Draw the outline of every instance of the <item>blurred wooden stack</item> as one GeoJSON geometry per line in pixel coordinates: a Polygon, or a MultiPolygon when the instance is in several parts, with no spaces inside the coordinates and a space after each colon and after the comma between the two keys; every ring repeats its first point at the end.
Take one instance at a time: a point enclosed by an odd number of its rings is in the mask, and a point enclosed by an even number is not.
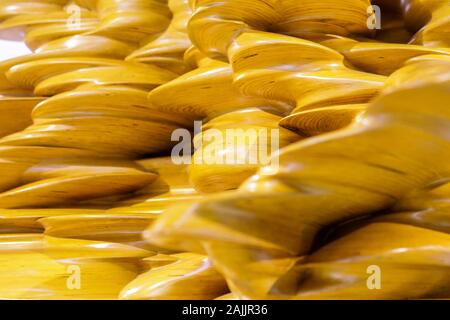
{"type": "Polygon", "coordinates": [[[0,62],[0,298],[31,299],[377,299],[450,298],[450,183],[450,1],[446,0],[168,0],[5,0],[0,3],[0,31],[18,35],[34,53],[0,62]],[[184,128],[198,148],[192,152],[191,164],[177,164],[171,155],[175,143],[172,133],[184,128]],[[256,132],[257,143],[250,139],[237,139],[234,145],[204,139],[209,134],[225,136],[228,130],[256,132]],[[254,151],[272,151],[272,163],[240,163],[235,160],[254,151]],[[382,289],[372,290],[367,286],[368,272],[374,265],[382,274],[382,289]],[[372,11],[372,4],[381,9],[381,29],[374,29],[372,11]],[[269,143],[274,137],[281,149],[278,154],[269,143]],[[195,121],[202,121],[202,131],[194,135],[195,121]]]}

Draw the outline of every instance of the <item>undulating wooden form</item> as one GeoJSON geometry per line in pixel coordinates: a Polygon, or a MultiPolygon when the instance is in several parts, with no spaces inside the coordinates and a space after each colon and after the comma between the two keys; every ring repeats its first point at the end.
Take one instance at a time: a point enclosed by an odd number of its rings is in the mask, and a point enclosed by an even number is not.
{"type": "Polygon", "coordinates": [[[10,0],[0,1],[0,38],[24,41],[33,53],[0,62],[0,298],[11,299],[444,299],[450,298],[450,0],[10,0]],[[370,269],[381,272],[381,288],[369,288],[370,269]],[[174,156],[181,134],[187,138],[183,160],[174,156]],[[269,161],[249,162],[254,152],[269,161]]]}

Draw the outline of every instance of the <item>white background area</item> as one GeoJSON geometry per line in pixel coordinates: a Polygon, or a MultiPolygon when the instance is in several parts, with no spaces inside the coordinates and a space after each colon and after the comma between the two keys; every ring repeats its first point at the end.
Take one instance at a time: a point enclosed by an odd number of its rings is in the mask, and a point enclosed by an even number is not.
{"type": "Polygon", "coordinates": [[[23,42],[17,41],[12,41],[4,40],[0,39],[0,61],[2,61],[15,57],[23,55],[30,53],[30,51],[23,42]]]}

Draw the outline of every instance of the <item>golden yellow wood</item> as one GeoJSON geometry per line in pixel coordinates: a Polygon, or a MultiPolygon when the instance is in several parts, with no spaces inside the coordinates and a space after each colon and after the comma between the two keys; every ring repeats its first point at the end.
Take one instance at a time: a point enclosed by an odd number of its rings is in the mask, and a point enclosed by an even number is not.
{"type": "Polygon", "coordinates": [[[450,103],[450,11],[449,0],[215,0],[5,0],[0,2],[0,37],[23,41],[34,53],[0,62],[0,298],[41,299],[437,299],[450,297],[449,259],[450,103]],[[202,134],[255,131],[258,138],[267,137],[261,144],[240,140],[234,145],[222,145],[219,140],[204,140],[197,131],[193,143],[201,148],[192,151],[192,164],[175,164],[170,157],[174,129],[194,129],[194,120],[202,121],[202,134]],[[272,154],[270,165],[218,161],[225,155],[234,156],[274,150],[267,140],[278,135],[281,152],[272,154]],[[369,290],[368,271],[380,268],[382,290],[369,290]],[[371,29],[370,4],[381,7],[381,29],[371,29]],[[67,282],[79,267],[81,272],[81,289],[71,291],[67,282]]]}

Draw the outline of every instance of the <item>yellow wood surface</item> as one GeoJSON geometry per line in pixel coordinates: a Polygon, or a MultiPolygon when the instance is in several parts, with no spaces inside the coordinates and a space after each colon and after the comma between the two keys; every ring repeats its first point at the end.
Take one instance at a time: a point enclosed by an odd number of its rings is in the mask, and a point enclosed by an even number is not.
{"type": "Polygon", "coordinates": [[[0,37],[23,41],[33,53],[0,62],[0,299],[450,299],[450,0],[4,0],[0,2],[0,37]],[[187,135],[192,148],[184,158],[191,162],[179,164],[171,157],[176,129],[187,135]],[[225,136],[230,132],[254,132],[258,142],[242,138],[232,145],[205,135],[225,136]],[[243,163],[233,160],[255,151],[268,152],[269,162],[243,163]],[[381,8],[381,29],[372,29],[371,4],[381,8]],[[368,283],[373,267],[381,273],[381,288],[372,290],[368,283]],[[269,139],[276,137],[279,150],[275,150],[269,139]]]}

